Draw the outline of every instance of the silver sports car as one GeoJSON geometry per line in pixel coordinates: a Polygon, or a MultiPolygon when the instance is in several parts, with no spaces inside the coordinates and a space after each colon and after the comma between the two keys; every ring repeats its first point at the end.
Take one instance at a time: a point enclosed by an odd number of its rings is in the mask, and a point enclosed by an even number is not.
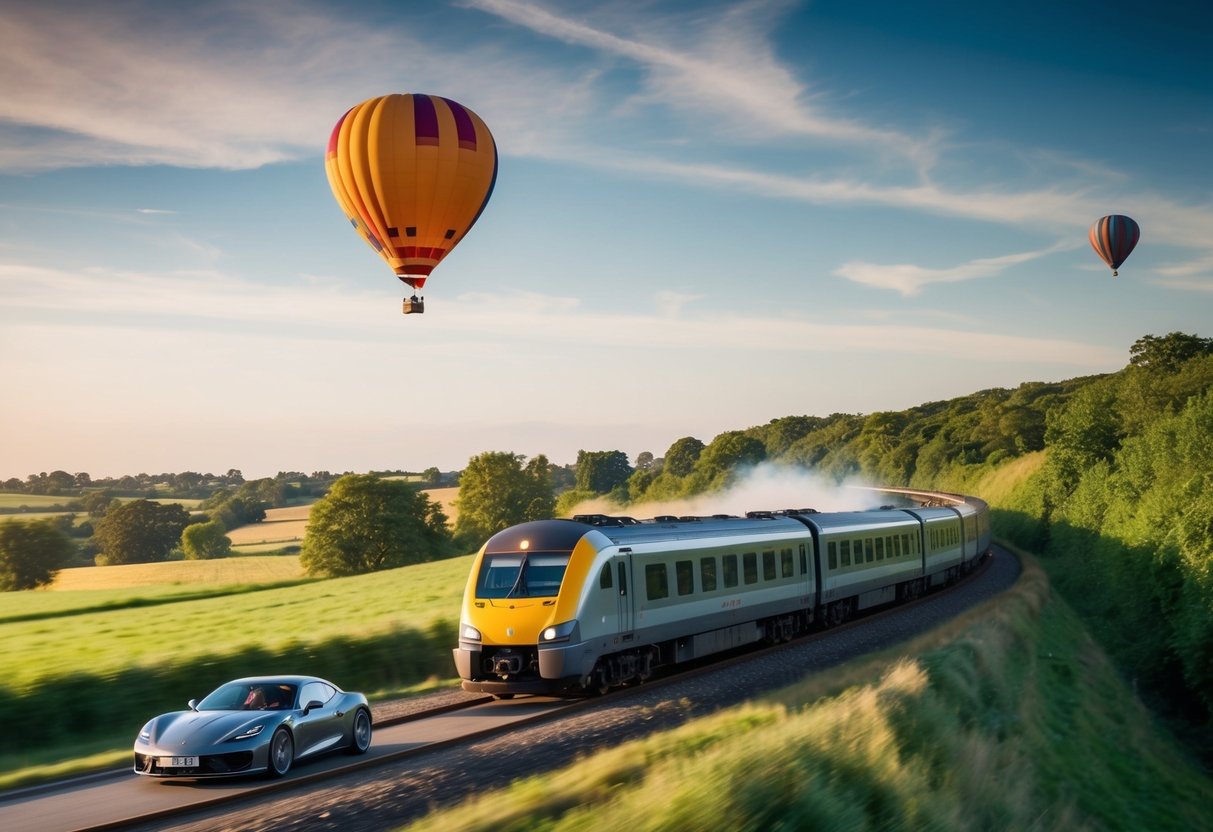
{"type": "Polygon", "coordinates": [[[352,754],[364,754],[371,745],[372,723],[368,702],[364,694],[345,692],[326,680],[309,676],[268,676],[237,679],[220,687],[202,700],[189,700],[189,710],[173,712],[153,718],[141,730],[134,744],[134,772],[145,776],[194,778],[262,773],[274,778],[286,774],[293,762],[342,747],[352,754]]]}

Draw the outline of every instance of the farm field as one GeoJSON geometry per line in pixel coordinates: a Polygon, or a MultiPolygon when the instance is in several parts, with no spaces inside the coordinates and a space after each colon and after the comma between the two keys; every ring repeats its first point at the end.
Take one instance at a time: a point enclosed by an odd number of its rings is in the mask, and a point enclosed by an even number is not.
{"type": "MultiPolygon", "coordinates": [[[[425,629],[435,621],[456,619],[472,556],[462,557],[353,577],[302,582],[294,585],[231,594],[225,569],[240,569],[246,558],[144,565],[165,568],[164,582],[140,584],[147,589],[117,588],[13,593],[0,620],[0,642],[5,643],[6,686],[15,691],[26,691],[46,680],[86,671],[104,677],[138,666],[180,665],[209,657],[257,650],[269,654],[304,644],[367,636],[396,628],[425,629]],[[219,571],[186,586],[169,582],[180,575],[179,568],[193,564],[218,566],[219,571]],[[186,592],[207,596],[175,601],[171,595],[186,592]],[[125,597],[127,605],[113,607],[125,597]]],[[[273,557],[265,560],[298,566],[297,558],[273,557]]],[[[91,574],[100,576],[122,567],[99,567],[91,574]]]]}

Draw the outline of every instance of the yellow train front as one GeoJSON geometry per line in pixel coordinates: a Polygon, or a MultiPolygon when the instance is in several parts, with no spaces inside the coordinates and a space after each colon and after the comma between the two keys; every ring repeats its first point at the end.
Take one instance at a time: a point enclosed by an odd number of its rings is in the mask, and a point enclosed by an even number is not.
{"type": "Polygon", "coordinates": [[[465,592],[458,647],[452,652],[465,690],[508,696],[518,693],[549,693],[585,680],[593,669],[595,657],[587,654],[576,615],[582,587],[599,551],[586,525],[565,520],[544,520],[513,526],[491,537],[476,557],[465,592]]]}

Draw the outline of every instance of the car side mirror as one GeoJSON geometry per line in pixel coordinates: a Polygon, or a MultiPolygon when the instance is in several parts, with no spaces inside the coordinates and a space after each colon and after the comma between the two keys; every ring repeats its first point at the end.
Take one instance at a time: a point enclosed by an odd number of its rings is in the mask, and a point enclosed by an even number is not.
{"type": "Polygon", "coordinates": [[[199,704],[199,700],[195,699],[190,699],[187,704],[190,710],[197,710],[197,705],[199,704]]]}
{"type": "Polygon", "coordinates": [[[306,715],[314,709],[322,707],[323,703],[317,700],[313,700],[308,702],[304,709],[303,713],[306,715]]]}

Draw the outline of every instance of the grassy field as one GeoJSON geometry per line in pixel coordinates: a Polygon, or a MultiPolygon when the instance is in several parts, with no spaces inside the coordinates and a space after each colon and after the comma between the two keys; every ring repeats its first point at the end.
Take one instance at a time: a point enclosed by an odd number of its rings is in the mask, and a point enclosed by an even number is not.
{"type": "MultiPolygon", "coordinates": [[[[20,694],[53,677],[69,676],[83,668],[103,677],[133,667],[187,663],[192,659],[258,649],[273,654],[294,643],[316,643],[340,637],[358,637],[399,627],[425,627],[435,619],[456,617],[471,558],[464,557],[355,577],[317,581],[232,595],[225,569],[235,567],[247,576],[243,561],[280,561],[298,568],[297,558],[246,558],[144,565],[164,568],[164,582],[143,584],[151,597],[180,594],[182,567],[215,566],[207,585],[201,571],[189,591],[207,596],[149,608],[136,600],[145,593],[129,594],[131,606],[97,610],[98,604],[114,600],[122,590],[114,588],[86,590],[14,593],[12,598],[27,606],[18,621],[0,619],[0,643],[5,644],[6,686],[20,694]]],[[[112,583],[105,573],[125,567],[97,567],[95,573],[106,585],[112,583]]],[[[275,563],[267,568],[272,580],[289,580],[275,563]]]]}
{"type": "Polygon", "coordinates": [[[37,508],[63,504],[69,502],[72,498],[60,496],[53,496],[8,492],[0,492],[0,509],[15,509],[24,506],[31,508],[37,508]]]}
{"type": "Polygon", "coordinates": [[[462,806],[430,815],[408,830],[445,830],[744,829],[873,829],[1196,830],[1213,828],[1213,782],[1154,728],[1151,716],[1123,683],[1072,612],[1050,592],[1042,570],[1029,559],[1025,577],[1014,590],[913,643],[807,679],[779,693],[577,761],[565,769],[518,781],[507,788],[478,795],[462,806]]]}

